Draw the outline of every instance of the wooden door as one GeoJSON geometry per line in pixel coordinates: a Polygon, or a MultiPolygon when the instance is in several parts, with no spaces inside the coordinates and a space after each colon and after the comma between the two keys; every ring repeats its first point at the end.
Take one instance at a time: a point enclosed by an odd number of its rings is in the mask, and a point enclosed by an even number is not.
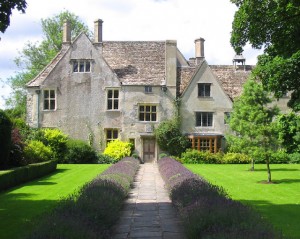
{"type": "Polygon", "coordinates": [[[144,138],[143,141],[143,159],[145,163],[149,162],[153,162],[155,159],[155,139],[153,138],[144,138]]]}

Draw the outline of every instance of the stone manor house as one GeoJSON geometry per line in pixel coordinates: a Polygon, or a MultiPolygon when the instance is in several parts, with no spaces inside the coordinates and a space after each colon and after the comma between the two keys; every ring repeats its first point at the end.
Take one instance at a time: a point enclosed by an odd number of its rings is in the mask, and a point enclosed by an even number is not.
{"type": "Polygon", "coordinates": [[[176,109],[174,103],[177,98],[181,98],[180,111],[182,118],[182,133],[190,138],[193,148],[215,152],[223,148],[225,134],[227,127],[225,119],[231,112],[233,99],[240,94],[242,87],[253,67],[244,65],[245,59],[238,55],[233,61],[233,65],[225,66],[209,66],[204,57],[204,38],[195,39],[195,57],[186,60],[178,48],[175,40],[158,41],[102,41],[102,34],[103,20],[97,20],[94,24],[94,40],[90,40],[83,32],[73,41],[71,41],[70,23],[65,22],[63,32],[63,45],[61,50],[51,62],[40,72],[38,76],[27,84],[27,121],[31,127],[43,127],[58,128],[71,137],[90,141],[98,150],[104,150],[108,142],[117,138],[134,144],[137,153],[146,161],[151,161],[157,158],[160,151],[154,137],[154,129],[160,122],[172,118],[176,109]],[[244,64],[235,64],[239,62],[244,64]]]}

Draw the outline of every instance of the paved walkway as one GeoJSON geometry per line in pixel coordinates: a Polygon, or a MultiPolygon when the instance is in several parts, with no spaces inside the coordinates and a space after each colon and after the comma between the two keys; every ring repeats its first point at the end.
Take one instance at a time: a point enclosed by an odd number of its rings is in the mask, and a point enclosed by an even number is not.
{"type": "Polygon", "coordinates": [[[185,238],[181,224],[173,207],[169,198],[167,190],[164,187],[164,183],[161,177],[156,163],[141,164],[134,183],[134,188],[131,190],[128,198],[125,203],[120,220],[118,222],[115,228],[115,233],[113,239],[141,238],[162,239],[183,239],[185,238]]]}

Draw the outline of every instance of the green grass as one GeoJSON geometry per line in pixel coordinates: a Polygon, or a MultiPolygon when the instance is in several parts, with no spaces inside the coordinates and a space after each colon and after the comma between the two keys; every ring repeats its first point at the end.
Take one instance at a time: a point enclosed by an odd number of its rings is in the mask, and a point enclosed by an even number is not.
{"type": "Polygon", "coordinates": [[[48,212],[56,206],[60,199],[65,197],[74,192],[86,183],[90,181],[99,174],[109,167],[111,165],[92,164],[59,164],[57,170],[50,175],[22,185],[13,189],[6,191],[0,193],[0,238],[7,238],[11,239],[16,238],[21,238],[24,233],[33,227],[32,220],[46,212],[48,212]]]}
{"type": "Polygon", "coordinates": [[[250,165],[224,165],[202,164],[197,165],[187,164],[185,166],[196,174],[200,175],[213,184],[221,186],[224,188],[232,199],[241,201],[242,203],[250,205],[254,207],[278,229],[283,231],[282,232],[287,236],[291,238],[300,238],[300,232],[299,228],[300,218],[300,165],[284,164],[271,165],[272,180],[275,184],[264,184],[261,182],[267,180],[266,164],[255,165],[255,171],[253,172],[249,171],[250,165]]]}

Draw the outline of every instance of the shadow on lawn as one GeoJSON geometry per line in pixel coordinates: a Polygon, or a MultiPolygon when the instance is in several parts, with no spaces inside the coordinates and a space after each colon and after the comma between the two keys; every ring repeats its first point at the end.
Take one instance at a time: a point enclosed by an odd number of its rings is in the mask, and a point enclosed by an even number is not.
{"type": "MultiPolygon", "coordinates": [[[[300,171],[299,169],[291,168],[272,168],[272,164],[270,167],[272,173],[273,170],[274,172],[277,171],[284,171],[282,172],[286,171],[288,172],[289,171],[300,171]]],[[[260,172],[262,171],[265,172],[267,171],[267,168],[259,169],[255,168],[255,170],[251,172],[257,172],[255,171],[260,172]]]]}
{"type": "Polygon", "coordinates": [[[283,204],[279,205],[277,204],[273,204],[266,200],[240,200],[244,205],[249,205],[260,212],[268,221],[272,223],[276,229],[282,231],[286,238],[293,239],[300,238],[299,222],[300,218],[300,205],[292,204],[283,204]]]}

